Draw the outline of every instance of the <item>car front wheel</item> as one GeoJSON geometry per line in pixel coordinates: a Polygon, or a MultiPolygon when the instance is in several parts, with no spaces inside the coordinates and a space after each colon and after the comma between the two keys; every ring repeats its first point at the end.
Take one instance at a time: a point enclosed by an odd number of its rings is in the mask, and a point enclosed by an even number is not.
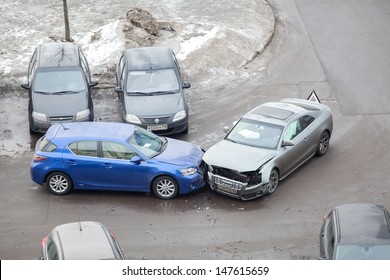
{"type": "Polygon", "coordinates": [[[328,131],[323,131],[320,137],[320,139],[317,148],[316,155],[319,156],[323,156],[327,151],[329,147],[330,137],[330,135],[328,131]]]}
{"type": "Polygon", "coordinates": [[[58,195],[62,195],[66,194],[70,192],[73,186],[72,182],[69,176],[61,172],[54,172],[49,175],[46,181],[47,186],[48,186],[50,191],[55,194],[58,195]]]}
{"type": "Polygon", "coordinates": [[[168,176],[159,176],[153,183],[153,191],[155,195],[159,198],[166,199],[171,199],[177,196],[179,191],[179,188],[177,182],[172,178],[168,176]]]}
{"type": "Polygon", "coordinates": [[[268,186],[267,184],[267,194],[271,194],[275,192],[279,184],[279,174],[277,170],[275,169],[273,169],[270,174],[268,186]]]}

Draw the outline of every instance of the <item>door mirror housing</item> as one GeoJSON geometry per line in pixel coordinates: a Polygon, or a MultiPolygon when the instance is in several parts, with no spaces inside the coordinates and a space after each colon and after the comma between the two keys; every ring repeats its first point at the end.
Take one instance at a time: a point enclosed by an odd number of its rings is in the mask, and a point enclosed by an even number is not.
{"type": "Polygon", "coordinates": [[[296,144],[291,140],[283,140],[282,145],[283,146],[293,146],[296,144]]]}
{"type": "Polygon", "coordinates": [[[21,87],[28,90],[31,88],[29,84],[27,83],[23,83],[22,82],[21,87]]]}
{"type": "Polygon", "coordinates": [[[135,156],[131,158],[130,161],[131,163],[136,164],[141,164],[139,163],[143,160],[138,156],[135,156]]]}
{"type": "Polygon", "coordinates": [[[182,87],[186,89],[186,88],[190,88],[191,87],[191,83],[187,82],[183,82],[183,83],[182,87]]]}
{"type": "Polygon", "coordinates": [[[116,91],[114,92],[121,93],[123,92],[121,88],[118,86],[117,87],[116,86],[114,90],[116,91]]]}

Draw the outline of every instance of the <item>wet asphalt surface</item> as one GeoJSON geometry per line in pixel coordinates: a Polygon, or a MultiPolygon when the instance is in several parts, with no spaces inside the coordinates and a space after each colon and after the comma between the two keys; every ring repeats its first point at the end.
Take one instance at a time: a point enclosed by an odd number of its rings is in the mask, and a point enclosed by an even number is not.
{"type": "MultiPolygon", "coordinates": [[[[355,101],[360,100],[359,77],[355,77],[356,87],[352,88],[341,82],[350,78],[347,70],[339,74],[337,63],[348,66],[337,54],[344,51],[343,47],[358,40],[358,36],[337,37],[332,34],[325,39],[318,35],[325,25],[333,28],[332,22],[339,23],[335,18],[345,20],[346,29],[356,23],[354,18],[336,17],[353,10],[363,13],[368,10],[366,6],[356,7],[348,1],[336,8],[331,4],[309,5],[308,1],[276,1],[271,1],[277,22],[272,41],[262,54],[243,66],[248,55],[234,57],[234,67],[225,62],[222,68],[214,61],[205,62],[200,59],[222,55],[220,60],[226,62],[229,55],[215,47],[221,44],[236,46],[237,37],[225,37],[198,51],[198,65],[187,58],[182,60],[182,66],[193,85],[186,95],[190,108],[190,127],[188,135],[177,135],[172,137],[192,142],[206,149],[224,136],[222,129],[257,104],[286,97],[305,97],[314,88],[323,102],[330,107],[334,115],[335,126],[330,149],[324,157],[311,159],[283,181],[274,195],[247,202],[243,202],[211,192],[208,188],[170,201],[159,200],[152,195],[133,193],[80,191],[64,196],[55,196],[30,181],[29,165],[38,135],[28,135],[27,116],[27,100],[24,92],[12,83],[3,83],[0,101],[2,152],[0,159],[0,259],[36,259],[39,254],[41,240],[55,225],[80,220],[98,220],[115,232],[127,259],[317,259],[319,251],[318,236],[323,217],[333,207],[341,203],[358,202],[374,202],[390,208],[388,147],[390,143],[389,128],[390,120],[386,112],[375,110],[367,115],[355,101]]],[[[110,82],[112,73],[105,71],[99,78],[109,86],[96,89],[94,95],[96,121],[119,121],[119,104],[110,82]]],[[[381,71],[377,63],[364,64],[369,73],[381,71]]],[[[376,108],[377,98],[365,102],[364,108],[376,108]]],[[[219,11],[222,27],[224,22],[222,14],[230,12],[227,8],[219,11]]],[[[377,56],[386,55],[388,48],[377,50],[377,56]]],[[[170,15],[160,7],[153,7],[162,14],[170,15]]],[[[195,8],[185,10],[196,18],[195,8]]],[[[361,55],[358,48],[349,56],[361,55]]],[[[383,102],[388,102],[388,95],[382,94],[383,102]]],[[[11,79],[17,80],[23,75],[15,75],[11,79]]],[[[253,2],[247,1],[248,12],[253,2]]],[[[208,22],[205,26],[212,30],[213,26],[208,22]]],[[[359,48],[367,49],[369,43],[359,48]]],[[[389,19],[380,17],[384,22],[389,19]]]]}

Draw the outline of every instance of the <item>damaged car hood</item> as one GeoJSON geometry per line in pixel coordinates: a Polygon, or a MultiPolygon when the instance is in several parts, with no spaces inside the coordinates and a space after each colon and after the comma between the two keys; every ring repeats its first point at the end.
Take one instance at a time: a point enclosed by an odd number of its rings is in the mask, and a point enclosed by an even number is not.
{"type": "Polygon", "coordinates": [[[240,172],[244,172],[257,170],[263,164],[271,159],[276,156],[276,151],[254,147],[244,145],[232,142],[228,140],[222,140],[207,150],[203,156],[203,160],[209,165],[223,167],[240,172]]]}

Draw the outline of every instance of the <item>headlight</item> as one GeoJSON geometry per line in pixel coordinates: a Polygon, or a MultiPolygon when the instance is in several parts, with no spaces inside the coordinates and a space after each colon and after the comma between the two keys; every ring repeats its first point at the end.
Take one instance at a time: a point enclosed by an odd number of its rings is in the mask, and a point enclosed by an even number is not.
{"type": "Polygon", "coordinates": [[[197,169],[195,168],[194,168],[190,167],[192,168],[181,169],[179,170],[182,174],[183,175],[185,176],[192,175],[196,173],[197,173],[197,169]]]}
{"type": "Polygon", "coordinates": [[[132,123],[141,124],[141,122],[137,116],[130,114],[126,114],[126,119],[125,117],[126,122],[132,123]]]}
{"type": "Polygon", "coordinates": [[[47,122],[47,116],[45,114],[41,113],[40,113],[33,111],[32,114],[32,118],[35,120],[43,122],[47,122]]]}
{"type": "Polygon", "coordinates": [[[185,118],[187,114],[186,114],[185,110],[181,110],[183,111],[179,111],[178,114],[177,112],[173,119],[173,122],[180,120],[185,118]]]}
{"type": "Polygon", "coordinates": [[[90,110],[88,109],[81,111],[76,114],[76,120],[81,120],[86,118],[89,117],[90,113],[90,110]]]}

